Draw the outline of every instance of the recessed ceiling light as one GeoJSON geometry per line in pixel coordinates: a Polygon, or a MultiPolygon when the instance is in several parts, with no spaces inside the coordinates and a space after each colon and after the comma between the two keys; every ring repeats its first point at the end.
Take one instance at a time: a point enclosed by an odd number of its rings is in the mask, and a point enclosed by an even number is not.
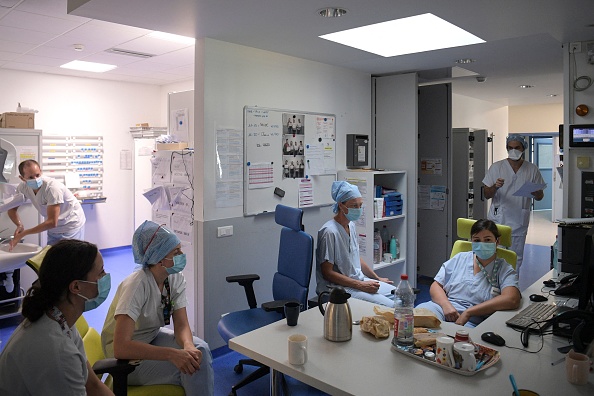
{"type": "Polygon", "coordinates": [[[533,85],[529,85],[525,84],[526,85],[519,85],[520,88],[525,89],[531,88],[535,87],[533,85]]]}
{"type": "Polygon", "coordinates": [[[420,15],[414,16],[341,31],[320,36],[324,39],[386,57],[408,54],[481,43],[486,41],[430,13],[420,15]]]}
{"type": "Polygon", "coordinates": [[[191,45],[195,44],[195,38],[184,36],[173,34],[157,31],[156,31],[146,35],[149,37],[155,38],[168,41],[191,45]]]}
{"type": "Polygon", "coordinates": [[[550,97],[556,97],[559,95],[555,94],[550,94],[546,96],[550,97]]]}
{"type": "Polygon", "coordinates": [[[76,61],[69,62],[60,66],[62,68],[77,70],[85,71],[102,73],[117,68],[117,65],[112,65],[100,63],[81,61],[76,60],[76,61]]]}
{"type": "Polygon", "coordinates": [[[462,58],[464,59],[459,59],[455,61],[455,63],[460,64],[467,64],[475,62],[476,60],[468,58],[462,58]]]}
{"type": "Polygon", "coordinates": [[[347,12],[347,10],[343,8],[335,7],[329,7],[318,10],[318,14],[324,17],[330,18],[344,16],[347,12]]]}

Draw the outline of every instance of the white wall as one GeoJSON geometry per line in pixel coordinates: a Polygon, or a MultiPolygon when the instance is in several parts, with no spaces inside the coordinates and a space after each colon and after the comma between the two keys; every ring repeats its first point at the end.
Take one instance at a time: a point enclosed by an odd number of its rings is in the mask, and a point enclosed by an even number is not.
{"type": "Polygon", "coordinates": [[[18,101],[23,106],[39,110],[35,117],[35,127],[42,130],[44,135],[70,136],[75,135],[102,135],[105,140],[104,167],[104,192],[108,202],[94,205],[84,205],[87,222],[85,239],[98,245],[99,249],[130,245],[133,232],[133,170],[120,170],[120,150],[133,150],[129,127],[141,122],[148,122],[152,125],[160,124],[162,111],[161,99],[161,88],[157,86],[122,82],[0,69],[1,92],[0,97],[0,112],[15,111],[18,101]]]}
{"type": "Polygon", "coordinates": [[[492,152],[489,152],[489,165],[494,162],[507,157],[507,153],[505,147],[505,138],[508,134],[508,107],[491,102],[476,99],[454,93],[452,96],[452,128],[473,128],[488,129],[489,135],[493,134],[492,152]]]}
{"type": "Polygon", "coordinates": [[[555,104],[528,105],[520,106],[509,106],[509,133],[535,133],[550,132],[557,133],[559,124],[563,124],[563,103],[555,104]]]}
{"type": "MultiPolygon", "coordinates": [[[[224,344],[215,327],[222,313],[248,308],[243,291],[238,285],[225,283],[225,276],[246,273],[258,273],[262,278],[254,284],[258,303],[272,300],[271,285],[276,266],[280,228],[271,214],[243,217],[243,207],[216,208],[215,175],[215,125],[243,128],[243,109],[245,105],[336,114],[337,142],[337,169],[345,169],[346,133],[370,133],[371,76],[367,74],[297,58],[209,39],[196,42],[195,101],[196,127],[195,135],[196,163],[195,176],[203,175],[204,181],[195,180],[195,191],[201,191],[204,198],[204,222],[199,221],[196,244],[198,263],[196,285],[198,285],[196,306],[203,319],[196,326],[197,333],[204,336],[213,349],[224,344]],[[216,228],[223,225],[234,225],[234,236],[225,238],[216,238],[216,228]]],[[[332,215],[329,207],[305,209],[304,221],[305,230],[316,238],[317,231],[332,215]]],[[[314,286],[316,275],[312,275],[314,286]]],[[[196,199],[195,208],[200,204],[196,199]]]]}

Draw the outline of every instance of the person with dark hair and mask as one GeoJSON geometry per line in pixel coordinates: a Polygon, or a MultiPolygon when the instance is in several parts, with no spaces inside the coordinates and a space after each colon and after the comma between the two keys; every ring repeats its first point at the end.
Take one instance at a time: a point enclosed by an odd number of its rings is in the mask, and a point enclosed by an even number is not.
{"type": "Polygon", "coordinates": [[[496,224],[492,221],[483,219],[475,222],[471,229],[472,251],[459,253],[442,265],[430,288],[431,301],[420,304],[415,308],[425,308],[435,313],[440,320],[451,322],[469,327],[474,327],[495,311],[515,309],[519,307],[521,296],[519,291],[517,274],[511,265],[501,258],[497,258],[496,249],[500,235],[496,224]]]}
{"type": "Polygon", "coordinates": [[[335,203],[333,207],[334,217],[323,225],[318,234],[316,256],[316,269],[317,287],[316,292],[319,294],[336,285],[340,285],[355,298],[391,307],[395,306],[391,292],[395,288],[391,279],[379,277],[373,270],[360,256],[356,230],[354,222],[358,220],[362,212],[363,200],[357,186],[344,181],[333,182],[331,194],[335,203]]]}
{"type": "MultiPolygon", "coordinates": [[[[512,244],[509,248],[517,254],[516,270],[519,274],[523,259],[524,247],[530,219],[530,209],[532,198],[514,195],[515,192],[528,182],[536,184],[546,184],[537,166],[527,161],[523,158],[528,145],[526,141],[520,134],[509,134],[506,139],[506,146],[508,153],[508,158],[492,164],[482,181],[484,185],[484,194],[487,199],[492,199],[487,218],[498,224],[506,225],[512,227],[512,244]]],[[[534,199],[538,201],[542,200],[545,192],[541,189],[531,193],[534,199]]]]}
{"type": "Polygon", "coordinates": [[[134,233],[132,243],[134,261],[142,266],[125,278],[119,286],[109,309],[101,335],[103,348],[105,356],[120,359],[137,359],[142,360],[133,372],[128,375],[128,385],[172,384],[182,386],[186,395],[214,395],[214,376],[211,353],[207,343],[192,334],[187,315],[186,280],[181,272],[186,266],[186,257],[181,248],[181,241],[173,232],[163,226],[147,220],[138,227],[134,233]],[[173,320],[173,330],[166,327],[173,320]]]}
{"type": "Polygon", "coordinates": [[[86,356],[82,339],[75,325],[82,313],[98,307],[108,296],[111,284],[111,277],[104,270],[102,257],[95,245],[84,241],[71,239],[61,241],[51,247],[47,252],[40,267],[39,278],[27,292],[23,300],[22,313],[25,318],[13,333],[0,356],[0,395],[113,395],[110,389],[94,374],[86,356]]]}

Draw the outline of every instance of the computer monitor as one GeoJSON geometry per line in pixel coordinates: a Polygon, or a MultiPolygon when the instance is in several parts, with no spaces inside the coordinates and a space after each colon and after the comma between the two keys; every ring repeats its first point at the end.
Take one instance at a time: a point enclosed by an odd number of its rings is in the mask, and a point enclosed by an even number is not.
{"type": "Polygon", "coordinates": [[[579,299],[578,308],[582,310],[587,310],[594,311],[593,300],[594,302],[594,227],[587,232],[584,243],[584,254],[583,263],[580,274],[579,299]]]}
{"type": "Polygon", "coordinates": [[[569,147],[594,147],[594,124],[584,124],[580,125],[576,124],[569,125],[569,147]]]}

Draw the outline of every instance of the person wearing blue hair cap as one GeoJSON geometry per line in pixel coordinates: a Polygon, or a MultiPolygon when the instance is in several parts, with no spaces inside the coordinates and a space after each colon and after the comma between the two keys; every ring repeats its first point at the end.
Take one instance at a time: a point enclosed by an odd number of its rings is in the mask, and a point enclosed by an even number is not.
{"type": "Polygon", "coordinates": [[[142,266],[125,278],[119,286],[109,309],[101,335],[103,350],[106,357],[114,357],[118,359],[140,359],[140,364],[128,377],[128,385],[172,384],[182,386],[186,395],[214,395],[214,373],[212,365],[212,356],[207,343],[192,334],[187,315],[186,280],[181,272],[186,264],[186,257],[181,248],[181,241],[172,231],[151,221],[146,221],[135,230],[132,242],[134,261],[142,266]],[[165,327],[173,319],[173,330],[165,327]]]}
{"type": "Polygon", "coordinates": [[[544,194],[542,189],[531,192],[532,197],[515,196],[514,193],[526,183],[545,184],[544,180],[537,166],[527,161],[523,157],[528,146],[524,137],[518,134],[509,134],[506,139],[506,146],[508,153],[508,158],[493,163],[482,181],[484,185],[484,194],[487,199],[492,199],[487,218],[499,224],[507,225],[512,228],[512,244],[511,248],[517,255],[516,271],[520,277],[520,268],[522,263],[525,243],[530,217],[530,209],[532,198],[538,201],[543,200],[544,194]]]}
{"type": "Polygon", "coordinates": [[[348,293],[354,298],[392,307],[394,306],[392,291],[394,289],[393,282],[387,278],[381,278],[366,263],[360,256],[355,223],[361,215],[363,208],[363,200],[357,187],[345,181],[335,181],[332,186],[331,195],[335,203],[332,208],[335,215],[332,219],[325,223],[318,233],[316,256],[316,272],[317,286],[316,290],[318,294],[338,285],[343,286],[348,293]]]}

